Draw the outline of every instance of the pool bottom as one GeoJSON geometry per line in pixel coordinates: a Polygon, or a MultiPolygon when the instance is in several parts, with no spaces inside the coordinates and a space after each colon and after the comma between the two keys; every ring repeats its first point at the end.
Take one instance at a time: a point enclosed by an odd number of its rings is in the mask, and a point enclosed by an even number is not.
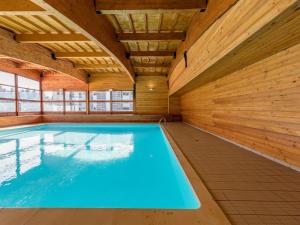
{"type": "MultiPolygon", "coordinates": [[[[7,174],[0,177],[0,207],[41,208],[123,208],[168,209],[196,209],[200,207],[200,203],[173,152],[162,132],[159,125],[126,125],[54,124],[21,129],[8,132],[0,132],[1,149],[0,160],[6,161],[7,174]]],[[[4,168],[0,161],[0,171],[4,168]]]]}

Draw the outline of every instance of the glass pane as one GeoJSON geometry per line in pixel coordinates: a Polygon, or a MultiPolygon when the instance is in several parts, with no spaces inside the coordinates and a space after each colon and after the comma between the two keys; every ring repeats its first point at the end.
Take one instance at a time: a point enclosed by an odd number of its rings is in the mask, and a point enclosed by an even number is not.
{"type": "Polygon", "coordinates": [[[85,112],[86,110],[86,103],[84,102],[66,102],[66,111],[71,112],[85,112]]]}
{"type": "Polygon", "coordinates": [[[19,99],[24,100],[35,100],[39,101],[40,99],[40,91],[38,90],[33,90],[21,88],[18,88],[19,99]]]}
{"type": "Polygon", "coordinates": [[[112,105],[112,111],[133,111],[133,103],[131,102],[113,102],[112,105]]]}
{"type": "Polygon", "coordinates": [[[20,76],[18,76],[18,86],[20,87],[33,89],[38,90],[40,89],[39,81],[37,81],[30,79],[20,76]]]}
{"type": "Polygon", "coordinates": [[[91,92],[90,93],[90,101],[110,101],[110,91],[93,91],[91,92]]]}
{"type": "Polygon", "coordinates": [[[0,84],[10,85],[11,86],[15,86],[15,75],[13,74],[0,71],[0,84]]]}
{"type": "Polygon", "coordinates": [[[23,101],[19,101],[19,111],[22,112],[39,112],[41,111],[41,107],[40,102],[31,102],[23,101]]]}
{"type": "Polygon", "coordinates": [[[43,100],[46,101],[63,101],[63,91],[43,91],[43,100]]]}
{"type": "Polygon", "coordinates": [[[133,91],[113,91],[112,94],[112,100],[115,101],[132,101],[133,99],[133,91]]]}
{"type": "Polygon", "coordinates": [[[70,101],[82,101],[80,100],[85,101],[86,99],[86,92],[84,91],[66,91],[65,94],[65,100],[70,101]]]}
{"type": "Polygon", "coordinates": [[[0,98],[6,98],[15,99],[15,88],[13,87],[2,85],[0,85],[0,98]]]}
{"type": "Polygon", "coordinates": [[[15,112],[16,110],[16,105],[15,101],[0,100],[0,111],[1,113],[6,112],[15,112]]]}
{"type": "Polygon", "coordinates": [[[44,102],[43,106],[43,110],[46,112],[63,112],[63,103],[61,102],[44,102]]]}
{"type": "Polygon", "coordinates": [[[100,112],[109,112],[110,110],[110,102],[91,102],[90,105],[90,111],[95,112],[99,111],[100,112]]]}

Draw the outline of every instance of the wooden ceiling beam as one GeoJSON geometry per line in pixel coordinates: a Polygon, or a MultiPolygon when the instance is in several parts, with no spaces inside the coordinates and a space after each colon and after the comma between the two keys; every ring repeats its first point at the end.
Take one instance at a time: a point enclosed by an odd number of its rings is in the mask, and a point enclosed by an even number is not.
{"type": "Polygon", "coordinates": [[[133,63],[134,67],[143,68],[169,68],[171,64],[169,62],[168,64],[164,63],[145,63],[137,64],[138,63],[134,64],[133,63]]]}
{"type": "Polygon", "coordinates": [[[71,62],[63,60],[54,60],[52,56],[50,51],[38,45],[34,44],[27,44],[19,43],[15,41],[12,34],[4,30],[0,29],[0,55],[4,56],[8,58],[26,63],[34,64],[40,67],[46,68],[48,70],[54,71],[58,73],[70,76],[87,83],[88,79],[87,73],[85,71],[76,69],[71,62]]]}
{"type": "Polygon", "coordinates": [[[121,33],[117,35],[119,41],[151,41],[170,40],[180,40],[184,41],[185,39],[185,33],[183,32],[172,32],[170,33],[121,33]]]}
{"type": "Polygon", "coordinates": [[[56,58],[67,59],[85,58],[98,58],[111,57],[110,55],[105,52],[56,52],[55,54],[56,58]]]}
{"type": "Polygon", "coordinates": [[[113,0],[115,1],[107,0],[95,0],[96,2],[96,11],[107,10],[152,10],[165,9],[169,10],[176,9],[204,9],[207,7],[206,0],[190,0],[186,1],[180,0],[142,0],[144,1],[138,0],[113,0]]]}
{"type": "Polygon", "coordinates": [[[167,73],[152,72],[137,72],[137,74],[136,72],[137,76],[167,76],[167,73]]]}
{"type": "Polygon", "coordinates": [[[103,69],[114,68],[121,69],[121,66],[117,64],[77,64],[74,66],[78,69],[103,69]]]}
{"type": "Polygon", "coordinates": [[[145,57],[150,56],[159,57],[174,56],[174,52],[172,51],[131,51],[130,53],[129,51],[129,56],[132,57],[145,57]]]}
{"type": "Polygon", "coordinates": [[[91,41],[84,36],[80,34],[19,34],[15,36],[16,40],[16,41],[22,43],[54,43],[81,42],[86,42],[91,41]]]}
{"type": "Polygon", "coordinates": [[[133,68],[129,59],[126,58],[126,53],[125,48],[122,43],[118,42],[116,37],[114,28],[107,18],[104,16],[100,16],[95,13],[95,6],[93,0],[63,0],[65,1],[57,0],[31,0],[31,1],[44,9],[49,12],[53,13],[54,16],[66,25],[71,28],[79,32],[109,54],[110,54],[115,61],[121,65],[125,73],[127,73],[133,83],[135,82],[135,76],[133,68]]]}
{"type": "Polygon", "coordinates": [[[0,15],[3,16],[3,15],[7,16],[24,15],[22,16],[39,15],[44,15],[48,13],[45,10],[31,2],[27,0],[1,0],[0,3],[0,15]]]}

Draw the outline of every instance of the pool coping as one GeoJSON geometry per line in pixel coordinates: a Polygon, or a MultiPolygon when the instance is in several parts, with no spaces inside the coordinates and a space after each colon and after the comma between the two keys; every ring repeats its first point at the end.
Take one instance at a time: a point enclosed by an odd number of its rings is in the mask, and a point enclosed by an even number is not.
{"type": "MultiPolygon", "coordinates": [[[[192,225],[229,225],[231,224],[224,213],[214,200],[212,196],[198,175],[180,149],[175,140],[163,125],[160,125],[161,129],[165,135],[177,158],[201,203],[201,207],[198,209],[188,210],[174,209],[90,209],[56,208],[46,209],[48,208],[30,208],[22,209],[4,208],[0,209],[0,220],[6,225],[91,225],[121,225],[181,225],[185,224],[192,225]]],[[[20,128],[50,124],[52,123],[39,123],[30,125],[16,126],[10,129],[20,128]]],[[[138,123],[141,124],[150,124],[148,123],[138,123]]]]}

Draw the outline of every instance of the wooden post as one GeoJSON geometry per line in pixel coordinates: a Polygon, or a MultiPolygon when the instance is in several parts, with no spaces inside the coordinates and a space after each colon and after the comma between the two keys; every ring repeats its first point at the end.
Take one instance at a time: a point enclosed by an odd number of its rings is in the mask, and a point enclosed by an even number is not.
{"type": "Polygon", "coordinates": [[[15,73],[14,77],[15,79],[15,101],[16,105],[15,103],[16,111],[16,116],[20,115],[19,114],[19,102],[18,87],[18,77],[15,73]]]}

